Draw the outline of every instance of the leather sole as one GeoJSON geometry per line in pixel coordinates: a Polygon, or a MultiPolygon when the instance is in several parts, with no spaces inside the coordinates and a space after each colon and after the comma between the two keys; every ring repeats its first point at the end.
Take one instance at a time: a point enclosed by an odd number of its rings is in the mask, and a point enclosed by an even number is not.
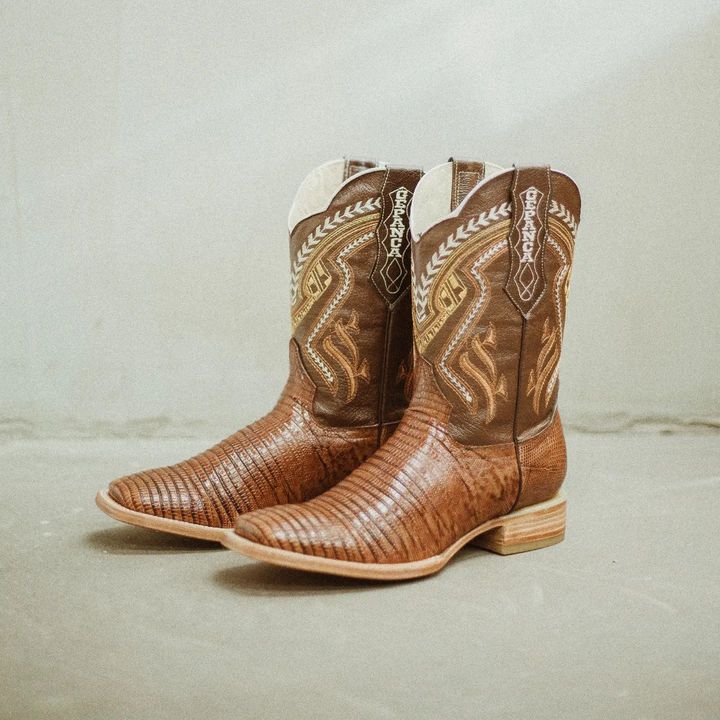
{"type": "Polygon", "coordinates": [[[112,499],[106,491],[99,491],[95,498],[97,506],[113,519],[136,526],[197,539],[221,542],[224,535],[228,530],[224,528],[214,528],[147,514],[132,510],[123,506],[112,499]]]}
{"type": "Polygon", "coordinates": [[[457,541],[442,553],[423,560],[404,563],[364,563],[319,557],[271,547],[250,541],[229,530],[222,531],[221,543],[228,548],[254,559],[285,567],[339,576],[375,580],[402,580],[422,577],[436,573],[444,567],[460,549],[469,544],[503,555],[513,554],[543,548],[560,542],[564,539],[566,519],[566,499],[559,493],[554,499],[530,506],[489,521],[475,528],[457,541]]]}

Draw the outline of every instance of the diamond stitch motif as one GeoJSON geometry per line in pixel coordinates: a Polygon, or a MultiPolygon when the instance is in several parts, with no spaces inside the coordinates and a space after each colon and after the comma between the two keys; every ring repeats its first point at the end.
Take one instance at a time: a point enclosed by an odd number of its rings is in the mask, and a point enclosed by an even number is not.
{"type": "Polygon", "coordinates": [[[387,292],[393,295],[402,290],[403,283],[409,272],[409,244],[405,242],[407,231],[406,221],[408,204],[412,194],[406,187],[399,187],[388,194],[393,205],[384,221],[384,232],[383,245],[385,252],[385,261],[380,271],[387,292]]]}
{"type": "Polygon", "coordinates": [[[519,273],[515,278],[520,297],[524,301],[529,301],[532,297],[534,289],[538,279],[538,276],[533,265],[523,264],[519,273]]]}
{"type": "Polygon", "coordinates": [[[519,301],[523,303],[532,303],[537,291],[541,278],[536,267],[539,253],[541,252],[540,243],[543,230],[543,222],[539,215],[539,208],[545,194],[533,185],[518,194],[520,208],[514,209],[519,216],[515,224],[514,231],[516,237],[513,242],[513,252],[518,261],[518,265],[513,278],[519,301]]]}
{"type": "Polygon", "coordinates": [[[408,254],[406,250],[401,258],[393,257],[388,256],[381,272],[384,279],[386,288],[390,294],[399,292],[402,287],[403,281],[409,269],[405,260],[408,254]]]}

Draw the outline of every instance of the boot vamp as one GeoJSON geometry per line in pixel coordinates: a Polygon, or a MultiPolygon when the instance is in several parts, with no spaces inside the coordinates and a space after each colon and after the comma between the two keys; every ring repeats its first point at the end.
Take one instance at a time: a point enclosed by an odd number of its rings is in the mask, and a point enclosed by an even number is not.
{"type": "Polygon", "coordinates": [[[241,517],[236,524],[237,535],[267,546],[320,557],[368,563],[392,563],[416,561],[439,554],[480,524],[510,511],[517,494],[518,478],[514,444],[477,447],[462,446],[451,438],[440,424],[420,412],[411,409],[406,414],[393,436],[368,460],[333,488],[309,502],[268,508],[241,517]]]}
{"type": "Polygon", "coordinates": [[[269,414],[193,458],[173,465],[135,473],[115,480],[110,484],[109,496],[126,508],[142,513],[214,527],[231,528],[239,514],[280,503],[302,502],[323,492],[348,474],[374,451],[377,440],[377,428],[333,428],[319,423],[309,410],[292,398],[283,398],[269,414]]]}

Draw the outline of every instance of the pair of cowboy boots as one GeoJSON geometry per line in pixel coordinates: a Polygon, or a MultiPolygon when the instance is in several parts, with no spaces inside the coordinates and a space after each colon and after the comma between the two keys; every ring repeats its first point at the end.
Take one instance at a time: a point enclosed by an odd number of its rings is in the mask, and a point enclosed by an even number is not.
{"type": "Polygon", "coordinates": [[[289,379],[273,411],[201,454],[179,464],[120,477],[97,495],[97,504],[111,517],[136,525],[219,542],[249,557],[293,568],[371,579],[407,579],[437,572],[467,543],[505,555],[543,547],[564,539],[566,502],[559,493],[566,471],[565,443],[557,406],[558,370],[580,198],[571,178],[548,167],[502,168],[488,163],[449,161],[427,172],[357,160],[338,160],[315,169],[301,184],[290,212],[292,334],[289,379]]]}

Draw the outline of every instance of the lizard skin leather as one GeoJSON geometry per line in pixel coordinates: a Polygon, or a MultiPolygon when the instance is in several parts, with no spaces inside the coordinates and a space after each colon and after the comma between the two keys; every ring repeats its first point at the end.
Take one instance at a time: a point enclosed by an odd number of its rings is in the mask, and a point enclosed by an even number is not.
{"type": "Polygon", "coordinates": [[[324,211],[302,218],[290,232],[292,275],[292,327],[289,379],[275,407],[269,414],[195,457],[170,466],[134,473],[113,481],[107,493],[109,501],[132,513],[112,515],[127,522],[143,525],[146,517],[170,522],[148,526],[183,534],[194,534],[187,524],[209,528],[231,528],[240,514],[279,503],[301,502],[326,491],[364,461],[392,434],[408,403],[412,356],[409,278],[410,238],[408,216],[413,191],[422,174],[420,170],[377,166],[374,162],[347,159],[342,184],[324,211]]]}
{"type": "Polygon", "coordinates": [[[565,442],[557,406],[559,360],[575,234],[580,214],[580,196],[572,179],[546,167],[518,168],[500,173],[467,190],[461,184],[472,173],[483,174],[477,163],[458,163],[453,173],[452,203],[459,206],[428,229],[412,243],[415,359],[415,382],[411,403],[394,434],[373,456],[328,491],[305,503],[279,505],[240,516],[234,534],[254,545],[275,549],[288,553],[343,562],[377,565],[412,563],[436,557],[487,521],[554,498],[566,474],[565,442]]]}

